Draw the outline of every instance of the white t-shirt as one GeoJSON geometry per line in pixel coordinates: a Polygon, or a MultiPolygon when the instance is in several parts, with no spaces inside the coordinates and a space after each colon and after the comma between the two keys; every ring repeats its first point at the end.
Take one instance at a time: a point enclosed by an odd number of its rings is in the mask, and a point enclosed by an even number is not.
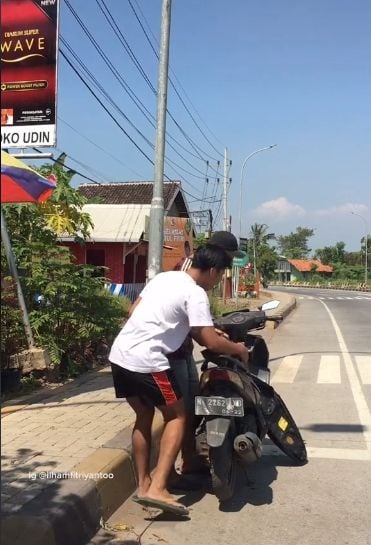
{"type": "Polygon", "coordinates": [[[158,274],[143,290],[140,295],[141,301],[113,343],[109,357],[111,362],[130,370],[143,373],[159,372],[169,368],[169,362],[166,355],[175,351],[182,345],[191,327],[204,326],[213,326],[208,297],[204,289],[197,285],[190,275],[181,271],[171,271],[158,274]]]}

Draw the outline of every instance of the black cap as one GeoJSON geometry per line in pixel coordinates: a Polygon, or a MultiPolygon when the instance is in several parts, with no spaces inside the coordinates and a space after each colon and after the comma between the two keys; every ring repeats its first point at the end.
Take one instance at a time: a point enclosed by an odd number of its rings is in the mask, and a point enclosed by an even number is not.
{"type": "Polygon", "coordinates": [[[237,238],[233,234],[228,231],[215,231],[212,235],[208,241],[208,243],[213,244],[222,248],[229,254],[233,257],[239,257],[241,258],[246,256],[245,252],[239,250],[237,238]]]}

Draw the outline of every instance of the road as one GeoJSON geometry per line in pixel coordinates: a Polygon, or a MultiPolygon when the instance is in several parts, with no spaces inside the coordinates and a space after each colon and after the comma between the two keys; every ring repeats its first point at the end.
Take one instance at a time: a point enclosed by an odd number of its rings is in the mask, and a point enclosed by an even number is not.
{"type": "Polygon", "coordinates": [[[295,418],[307,443],[309,462],[305,467],[295,467],[274,447],[267,445],[262,460],[240,475],[239,486],[234,499],[221,506],[208,488],[207,482],[201,491],[183,494],[178,498],[191,508],[191,518],[185,520],[153,512],[153,519],[137,505],[128,501],[111,517],[110,524],[122,523],[133,527],[134,532],[118,532],[116,544],[135,545],[156,545],[160,543],[174,545],[224,545],[229,542],[235,545],[326,545],[331,542],[337,545],[370,545],[371,541],[371,314],[371,293],[304,289],[290,289],[297,299],[297,307],[276,330],[270,343],[272,384],[284,399],[295,418]]]}

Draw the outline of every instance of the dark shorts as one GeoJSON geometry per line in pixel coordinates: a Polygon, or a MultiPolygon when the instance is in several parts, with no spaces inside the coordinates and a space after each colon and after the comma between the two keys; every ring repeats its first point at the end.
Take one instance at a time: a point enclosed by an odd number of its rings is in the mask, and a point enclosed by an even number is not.
{"type": "Polygon", "coordinates": [[[182,394],[172,369],[154,373],[141,373],[128,370],[121,367],[111,362],[112,373],[116,397],[121,398],[139,397],[144,404],[158,407],[166,405],[167,406],[171,405],[182,398],[182,394]]]}

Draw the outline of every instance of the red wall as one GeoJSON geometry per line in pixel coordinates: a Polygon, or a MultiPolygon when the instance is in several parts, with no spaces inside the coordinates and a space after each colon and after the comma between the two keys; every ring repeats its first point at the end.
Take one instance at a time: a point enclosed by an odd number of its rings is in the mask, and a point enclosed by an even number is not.
{"type": "Polygon", "coordinates": [[[62,244],[70,249],[72,254],[76,257],[76,264],[86,264],[86,249],[90,248],[93,249],[103,249],[105,252],[105,265],[108,269],[106,272],[106,278],[113,283],[124,283],[123,245],[122,243],[89,243],[89,242],[82,246],[73,242],[63,242],[62,244]]]}

